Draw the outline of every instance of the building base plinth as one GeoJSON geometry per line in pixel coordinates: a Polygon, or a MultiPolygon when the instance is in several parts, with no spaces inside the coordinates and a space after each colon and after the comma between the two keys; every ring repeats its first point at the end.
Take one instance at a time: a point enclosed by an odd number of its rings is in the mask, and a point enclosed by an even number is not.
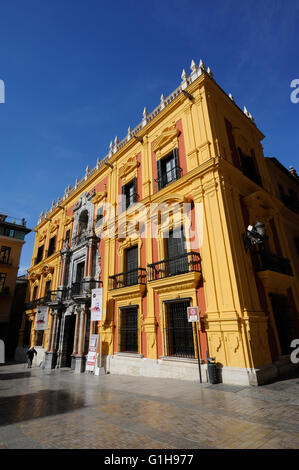
{"type": "Polygon", "coordinates": [[[45,367],[43,368],[48,369],[54,369],[56,365],[57,361],[57,353],[50,352],[46,352],[45,355],[44,359],[45,367]]]}
{"type": "Polygon", "coordinates": [[[86,357],[84,356],[72,356],[71,367],[72,371],[73,369],[75,373],[81,373],[85,371],[86,357]]]}
{"type": "MultiPolygon", "coordinates": [[[[145,358],[141,355],[137,355],[117,353],[117,354],[103,357],[103,360],[106,373],[121,375],[140,376],[162,378],[169,378],[194,381],[199,382],[199,371],[197,359],[190,359],[167,357],[155,360],[145,358]]],[[[254,386],[263,385],[287,375],[299,369],[299,364],[295,365],[289,362],[289,357],[284,357],[277,362],[253,369],[221,366],[218,365],[217,372],[219,383],[244,386],[254,386]]],[[[207,365],[201,364],[202,383],[208,383],[207,365]]]]}

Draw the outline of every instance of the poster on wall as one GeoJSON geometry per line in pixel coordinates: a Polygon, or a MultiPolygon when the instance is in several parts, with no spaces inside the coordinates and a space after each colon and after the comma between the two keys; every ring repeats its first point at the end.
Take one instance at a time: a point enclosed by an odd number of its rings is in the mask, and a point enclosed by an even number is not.
{"type": "Polygon", "coordinates": [[[47,328],[48,318],[48,313],[49,307],[43,306],[38,306],[37,309],[36,319],[35,326],[35,330],[44,330],[47,328]]]}
{"type": "Polygon", "coordinates": [[[86,365],[86,370],[93,371],[94,369],[95,364],[96,360],[96,351],[97,347],[98,335],[91,335],[90,338],[88,355],[86,365]]]}
{"type": "Polygon", "coordinates": [[[91,298],[91,321],[101,321],[102,319],[102,292],[103,288],[94,288],[96,289],[92,289],[91,298]]]}

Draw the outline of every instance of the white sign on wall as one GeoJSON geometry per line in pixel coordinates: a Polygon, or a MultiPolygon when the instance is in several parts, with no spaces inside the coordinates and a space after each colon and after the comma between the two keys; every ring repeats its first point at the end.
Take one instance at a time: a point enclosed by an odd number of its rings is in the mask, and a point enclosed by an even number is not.
{"type": "Polygon", "coordinates": [[[43,306],[38,306],[37,309],[36,319],[35,326],[35,330],[44,330],[47,328],[48,318],[48,313],[49,307],[43,306]]]}
{"type": "Polygon", "coordinates": [[[199,307],[197,306],[193,306],[195,307],[187,307],[188,322],[194,322],[194,321],[198,322],[199,320],[199,307]]]}
{"type": "Polygon", "coordinates": [[[102,294],[103,288],[95,288],[97,289],[92,289],[91,298],[91,321],[101,321],[102,319],[102,300],[103,295],[102,294]]]}

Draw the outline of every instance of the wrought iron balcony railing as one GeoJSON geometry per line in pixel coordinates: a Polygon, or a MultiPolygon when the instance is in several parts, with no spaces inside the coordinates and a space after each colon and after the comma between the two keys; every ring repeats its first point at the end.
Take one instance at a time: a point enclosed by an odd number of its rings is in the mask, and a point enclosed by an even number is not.
{"type": "Polygon", "coordinates": [[[141,284],[146,284],[146,269],[142,268],[138,268],[127,272],[119,273],[115,275],[111,276],[109,276],[109,289],[116,289],[129,286],[141,284]]]}
{"type": "Polygon", "coordinates": [[[278,255],[265,250],[260,250],[256,252],[255,251],[256,267],[257,271],[263,271],[268,270],[277,272],[293,276],[292,268],[291,267],[290,260],[278,255]]]}
{"type": "Polygon", "coordinates": [[[82,244],[86,242],[89,234],[90,233],[86,230],[78,234],[72,238],[72,246],[76,246],[82,244]]]}
{"type": "Polygon", "coordinates": [[[171,259],[167,259],[157,262],[148,265],[148,280],[152,281],[164,278],[171,276],[182,274],[195,271],[200,272],[201,270],[200,258],[200,254],[196,252],[188,252],[184,254],[171,259]]]}
{"type": "Polygon", "coordinates": [[[25,309],[28,310],[33,309],[40,305],[42,306],[47,304],[51,299],[51,290],[47,295],[41,298],[34,299],[30,301],[25,303],[25,309]]]}
{"type": "Polygon", "coordinates": [[[178,166],[175,167],[167,171],[162,173],[158,178],[154,180],[156,183],[156,191],[161,189],[172,183],[180,178],[182,173],[182,168],[178,166]]]}
{"type": "Polygon", "coordinates": [[[88,280],[81,280],[83,281],[73,283],[70,289],[70,293],[71,297],[78,296],[90,296],[91,294],[92,289],[102,287],[103,284],[102,281],[88,280]]]}

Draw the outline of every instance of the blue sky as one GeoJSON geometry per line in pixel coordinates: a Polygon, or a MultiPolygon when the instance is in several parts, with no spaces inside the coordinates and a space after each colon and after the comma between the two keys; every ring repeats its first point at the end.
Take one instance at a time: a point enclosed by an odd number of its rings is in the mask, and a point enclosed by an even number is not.
{"type": "MultiPolygon", "coordinates": [[[[291,80],[299,77],[298,45],[299,41],[299,0],[249,0],[242,2],[235,0],[216,0],[209,2],[198,0],[138,0],[116,0],[112,2],[94,0],[0,0],[0,77],[6,85],[6,103],[0,105],[0,210],[14,217],[25,217],[30,227],[34,227],[41,211],[50,207],[52,200],[63,195],[65,187],[83,176],[86,166],[94,167],[97,157],[102,158],[108,153],[110,142],[117,134],[120,140],[126,135],[128,126],[134,127],[140,122],[144,105],[150,111],[159,104],[161,92],[166,96],[178,86],[183,67],[189,73],[191,60],[202,60],[212,69],[215,79],[227,93],[231,92],[240,108],[245,105],[266,137],[263,142],[265,156],[277,156],[286,167],[293,164],[299,171],[299,104],[290,103],[291,80]]],[[[20,274],[29,267],[33,248],[34,232],[27,236],[20,263],[20,274]]]]}

